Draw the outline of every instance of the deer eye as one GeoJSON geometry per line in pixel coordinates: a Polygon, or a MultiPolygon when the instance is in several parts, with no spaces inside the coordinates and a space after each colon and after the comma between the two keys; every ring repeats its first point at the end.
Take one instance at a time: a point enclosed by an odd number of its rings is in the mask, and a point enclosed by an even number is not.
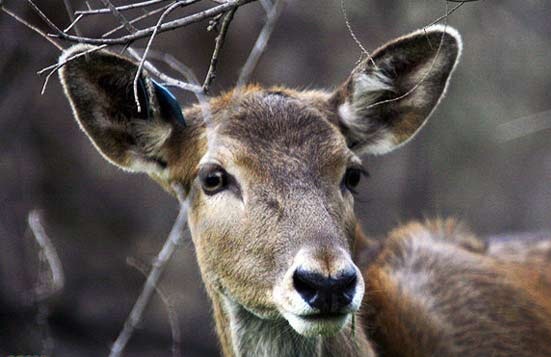
{"type": "Polygon", "coordinates": [[[208,195],[213,195],[227,188],[228,182],[228,176],[225,170],[221,167],[217,165],[211,164],[202,167],[199,172],[198,176],[200,180],[203,191],[208,195]]]}
{"type": "Polygon", "coordinates": [[[359,168],[351,167],[346,170],[343,180],[343,186],[345,187],[352,192],[355,193],[355,189],[358,185],[360,181],[362,176],[365,172],[364,170],[359,168]]]}

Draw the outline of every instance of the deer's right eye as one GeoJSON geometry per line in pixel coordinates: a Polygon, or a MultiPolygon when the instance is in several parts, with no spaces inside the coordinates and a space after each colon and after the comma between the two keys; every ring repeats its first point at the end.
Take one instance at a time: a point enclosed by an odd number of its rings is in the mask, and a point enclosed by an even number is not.
{"type": "Polygon", "coordinates": [[[228,183],[228,176],[225,170],[221,167],[217,165],[211,164],[213,165],[206,165],[201,168],[198,176],[200,180],[203,191],[208,195],[213,195],[223,190],[227,187],[228,183]]]}

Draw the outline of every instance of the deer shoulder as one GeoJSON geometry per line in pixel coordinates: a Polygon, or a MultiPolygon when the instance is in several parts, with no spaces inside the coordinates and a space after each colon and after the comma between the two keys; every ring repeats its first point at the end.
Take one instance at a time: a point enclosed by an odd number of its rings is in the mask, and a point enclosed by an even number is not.
{"type": "Polygon", "coordinates": [[[507,242],[492,240],[482,242],[460,224],[452,220],[423,222],[413,222],[396,229],[379,244],[364,240],[363,254],[358,255],[366,266],[363,271],[366,287],[363,309],[364,324],[369,337],[380,354],[384,356],[551,356],[551,289],[550,252],[551,240],[527,241],[513,238],[507,242]]]}

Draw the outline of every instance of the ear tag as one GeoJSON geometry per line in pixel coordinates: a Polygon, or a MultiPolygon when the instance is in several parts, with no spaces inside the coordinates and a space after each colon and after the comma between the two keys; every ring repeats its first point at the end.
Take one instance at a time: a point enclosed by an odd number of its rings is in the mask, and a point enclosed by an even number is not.
{"type": "Polygon", "coordinates": [[[187,126],[182,111],[181,107],[178,101],[174,95],[165,87],[153,80],[150,80],[153,84],[160,108],[161,112],[163,116],[174,120],[183,126],[187,126]]]}

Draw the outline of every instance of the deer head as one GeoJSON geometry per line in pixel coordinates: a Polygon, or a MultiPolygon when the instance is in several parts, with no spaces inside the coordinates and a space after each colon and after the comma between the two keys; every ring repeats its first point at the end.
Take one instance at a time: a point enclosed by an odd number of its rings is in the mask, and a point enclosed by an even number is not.
{"type": "MultiPolygon", "coordinates": [[[[434,26],[397,39],[380,48],[358,66],[336,91],[299,91],[283,88],[266,89],[254,86],[234,90],[208,102],[210,119],[206,125],[200,105],[185,109],[182,118],[174,99],[144,72],[139,81],[139,100],[142,110],[137,110],[132,87],[138,65],[129,59],[107,51],[97,51],[69,62],[60,70],[60,78],[77,120],[98,151],[110,162],[128,171],[147,173],[169,191],[174,183],[182,185],[188,194],[190,205],[188,221],[203,279],[212,298],[221,299],[224,312],[230,317],[240,310],[266,321],[285,321],[301,336],[337,335],[361,306],[364,288],[362,275],[352,260],[356,223],[353,207],[355,190],[364,172],[360,156],[367,154],[381,154],[392,151],[412,138],[424,124],[442,97],[461,50],[460,36],[450,27],[434,26]]],[[[62,59],[84,51],[89,47],[78,45],[67,51],[62,59]]]]}

